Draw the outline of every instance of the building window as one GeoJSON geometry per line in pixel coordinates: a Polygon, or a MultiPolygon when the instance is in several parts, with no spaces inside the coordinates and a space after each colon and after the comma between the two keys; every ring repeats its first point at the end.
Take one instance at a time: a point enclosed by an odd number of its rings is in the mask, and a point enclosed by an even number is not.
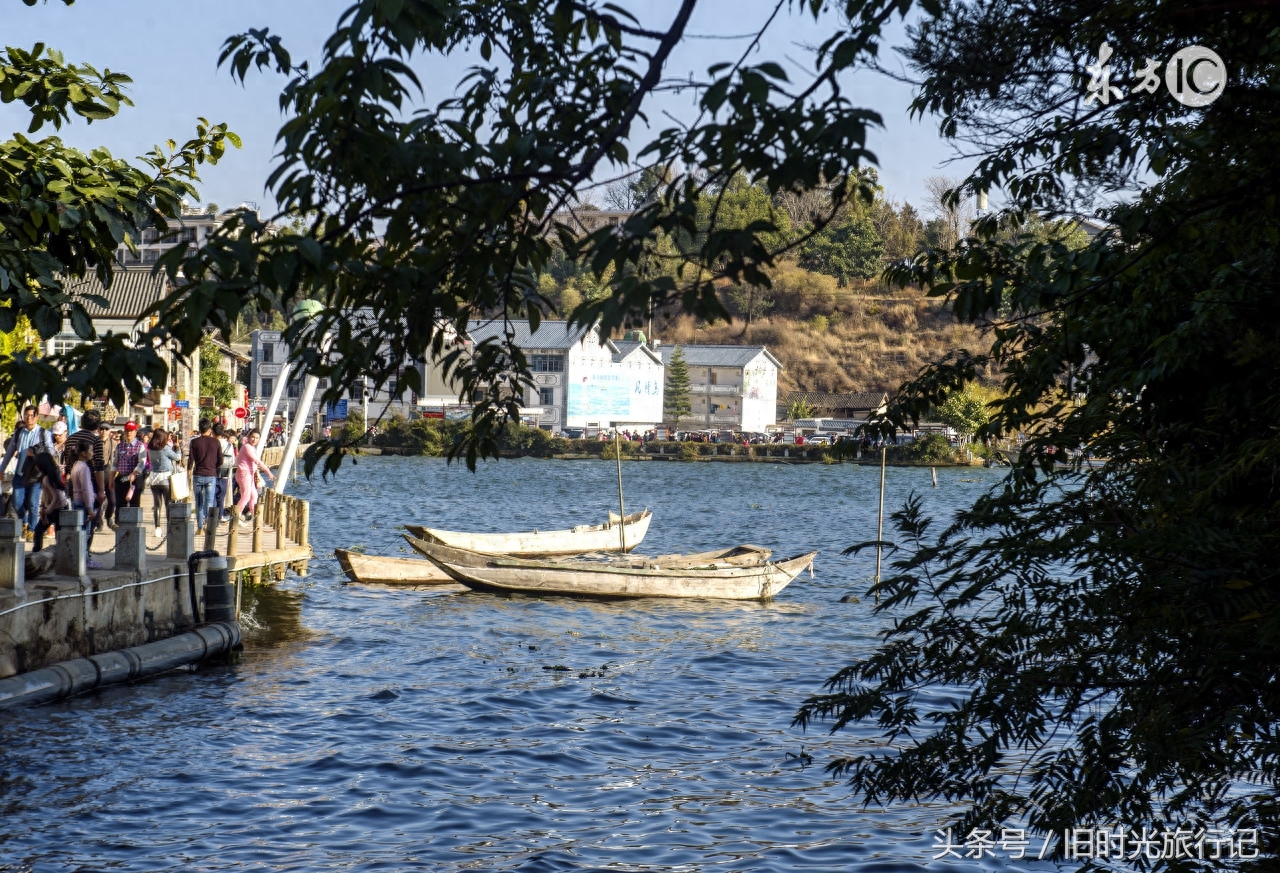
{"type": "Polygon", "coordinates": [[[273,379],[269,378],[263,378],[260,382],[260,396],[265,397],[270,397],[274,389],[273,379]]]}
{"type": "Polygon", "coordinates": [[[555,402],[555,393],[554,388],[538,388],[538,402],[541,407],[554,406],[555,402]]]}
{"type": "Polygon", "coordinates": [[[182,243],[195,243],[197,231],[194,227],[189,228],[182,228],[178,235],[178,241],[182,243]]]}
{"type": "Polygon", "coordinates": [[[717,375],[716,371],[712,369],[713,370],[709,370],[709,384],[714,385],[718,384],[717,379],[717,375]]]}
{"type": "Polygon", "coordinates": [[[530,366],[532,372],[564,372],[564,365],[565,359],[563,355],[556,355],[535,354],[531,355],[530,366]]]}
{"type": "Polygon", "coordinates": [[[262,362],[267,363],[273,362],[274,358],[274,344],[269,343],[262,345],[262,362]]]}
{"type": "Polygon", "coordinates": [[[154,264],[157,262],[159,255],[159,251],[155,249],[145,249],[141,252],[143,264],[154,264]]]}
{"type": "Polygon", "coordinates": [[[388,385],[388,398],[400,398],[400,393],[399,387],[400,379],[400,373],[398,372],[391,376],[388,385]]]}
{"type": "Polygon", "coordinates": [[[64,355],[86,342],[77,336],[72,337],[55,337],[53,341],[52,352],[55,355],[64,355]]]}
{"type": "Polygon", "coordinates": [[[299,398],[301,391],[301,383],[297,380],[292,380],[287,387],[287,396],[291,398],[299,398]]]}

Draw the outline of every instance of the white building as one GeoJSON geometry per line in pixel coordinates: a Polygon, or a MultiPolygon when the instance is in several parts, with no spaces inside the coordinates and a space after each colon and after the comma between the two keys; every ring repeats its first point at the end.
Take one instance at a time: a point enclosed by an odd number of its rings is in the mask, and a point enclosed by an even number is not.
{"type": "Polygon", "coordinates": [[[509,329],[514,331],[514,342],[526,355],[535,383],[524,399],[524,420],[555,432],[568,427],[590,427],[646,430],[662,422],[664,376],[661,356],[642,342],[606,340],[602,346],[596,328],[570,328],[565,321],[543,321],[534,332],[527,321],[498,321],[472,321],[467,330],[473,343],[501,337],[509,329]]]}
{"type": "Polygon", "coordinates": [[[680,421],[682,429],[719,429],[761,433],[776,423],[777,385],[781,362],[763,346],[684,345],[660,347],[660,351],[665,366],[669,368],[675,348],[681,348],[689,371],[692,412],[680,421]]]}
{"type": "Polygon", "coordinates": [[[149,267],[155,264],[163,253],[176,246],[185,246],[190,253],[203,246],[210,235],[237,211],[246,210],[256,212],[257,206],[252,203],[242,203],[236,210],[213,212],[198,206],[193,207],[184,205],[178,218],[170,221],[169,230],[162,236],[158,230],[152,229],[143,230],[140,239],[135,240],[136,254],[123,244],[117,249],[117,262],[127,267],[145,266],[149,267]]]}
{"type": "MultiPolygon", "coordinates": [[[[350,411],[367,409],[369,421],[396,415],[408,418],[417,417],[427,410],[440,410],[442,406],[458,405],[458,392],[447,385],[438,366],[408,362],[387,384],[377,390],[370,386],[364,391],[358,386],[344,392],[337,404],[319,410],[332,419],[345,419],[350,411]],[[411,368],[419,371],[420,384],[425,385],[426,393],[421,395],[404,387],[400,374],[411,368]]],[[[258,413],[265,413],[272,394],[285,371],[289,350],[280,330],[255,330],[250,335],[250,371],[248,385],[251,404],[258,413]]],[[[292,421],[302,394],[306,374],[295,364],[289,368],[284,392],[277,413],[292,421]]],[[[328,379],[320,379],[316,398],[307,414],[307,420],[319,406],[319,397],[329,386],[328,379]]]]}

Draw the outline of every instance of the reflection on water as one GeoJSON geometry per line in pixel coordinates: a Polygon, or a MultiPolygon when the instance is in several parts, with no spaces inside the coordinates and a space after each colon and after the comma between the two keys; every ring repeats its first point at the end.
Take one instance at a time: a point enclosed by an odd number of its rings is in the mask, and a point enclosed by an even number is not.
{"type": "MultiPolygon", "coordinates": [[[[296,492],[312,501],[313,574],[246,597],[246,650],[239,664],[178,673],[33,710],[0,713],[4,818],[0,828],[0,870],[497,870],[741,871],[1005,869],[1008,861],[966,860],[959,868],[932,861],[933,831],[948,815],[943,807],[865,809],[821,769],[831,758],[875,747],[871,733],[801,733],[789,724],[798,704],[835,670],[869,648],[881,626],[866,603],[840,603],[849,590],[864,592],[875,558],[841,556],[841,547],[874,537],[878,470],[851,467],[634,463],[624,466],[628,508],[656,511],[643,553],[657,554],[755,542],[783,555],[818,549],[817,577],[802,576],[768,604],[683,601],[604,602],[380,589],[344,584],[330,550],[359,545],[376,554],[406,554],[396,527],[408,522],[484,530],[567,527],[601,519],[617,502],[613,466],[594,462],[504,461],[473,474],[433,459],[367,459],[330,482],[301,483],[296,492]]],[[[940,489],[931,489],[927,470],[889,470],[887,507],[919,488],[934,512],[951,513],[997,477],[985,471],[939,471],[940,489]]]]}
{"type": "Polygon", "coordinates": [[[283,588],[271,583],[258,585],[247,584],[242,595],[240,623],[245,646],[268,648],[292,643],[309,638],[313,634],[302,624],[303,591],[292,588],[283,588]]]}

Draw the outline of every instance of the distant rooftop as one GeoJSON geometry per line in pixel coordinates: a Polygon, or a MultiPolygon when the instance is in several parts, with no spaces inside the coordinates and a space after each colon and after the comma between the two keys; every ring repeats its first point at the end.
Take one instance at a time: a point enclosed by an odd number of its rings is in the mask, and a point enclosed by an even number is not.
{"type": "Polygon", "coordinates": [[[515,320],[505,321],[497,319],[486,321],[471,321],[468,325],[468,333],[472,340],[478,343],[489,339],[502,338],[508,329],[513,332],[515,345],[523,349],[568,349],[578,344],[589,334],[594,335],[593,329],[580,327],[569,328],[568,322],[543,320],[536,331],[531,331],[528,320],[515,320]]]}
{"type": "Polygon", "coordinates": [[[685,361],[691,366],[714,367],[744,367],[753,361],[762,354],[776,366],[779,370],[783,369],[781,362],[763,346],[700,345],[689,344],[685,345],[663,345],[657,351],[661,354],[664,365],[668,365],[676,348],[683,349],[685,361]]]}
{"type": "Polygon", "coordinates": [[[167,277],[162,273],[155,275],[149,267],[144,269],[116,269],[111,286],[106,288],[95,274],[81,279],[66,280],[65,289],[68,294],[79,299],[91,317],[97,317],[137,319],[150,307],[164,297],[168,289],[167,277]],[[109,305],[105,308],[94,302],[88,300],[87,296],[99,296],[107,299],[109,305]]]}
{"type": "Polygon", "coordinates": [[[616,349],[613,359],[615,363],[620,363],[640,349],[648,358],[658,364],[664,364],[663,359],[657,350],[649,348],[646,344],[636,341],[619,340],[610,342],[611,347],[616,349]]]}

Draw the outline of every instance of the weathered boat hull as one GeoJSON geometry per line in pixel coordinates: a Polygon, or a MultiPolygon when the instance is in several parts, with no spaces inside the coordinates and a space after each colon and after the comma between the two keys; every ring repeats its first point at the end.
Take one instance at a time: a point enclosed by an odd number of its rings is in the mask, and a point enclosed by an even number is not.
{"type": "Polygon", "coordinates": [[[367,555],[337,548],[335,555],[344,572],[351,581],[359,583],[389,585],[453,585],[456,581],[430,561],[419,558],[402,558],[367,555]]]}
{"type": "Polygon", "coordinates": [[[539,595],[562,595],[610,598],[694,598],[748,600],[766,600],[776,595],[815,559],[817,553],[810,553],[774,563],[765,563],[758,566],[711,565],[704,568],[680,567],[671,569],[571,562],[545,562],[484,555],[458,555],[456,549],[445,549],[421,541],[414,546],[458,582],[476,590],[539,595]]]}
{"type": "MultiPolygon", "coordinates": [[[[605,565],[646,569],[691,567],[712,565],[749,567],[764,565],[772,555],[771,550],[758,546],[746,544],[729,548],[698,553],[655,556],[606,554],[601,554],[598,560],[591,560],[589,555],[574,556],[577,560],[592,566],[605,565]]],[[[484,566],[494,558],[508,558],[512,556],[481,553],[434,543],[406,534],[404,538],[424,559],[430,553],[432,559],[443,559],[462,566],[484,566]]],[[[569,562],[565,556],[548,560],[558,564],[569,562]]]]}
{"type": "MultiPolygon", "coordinates": [[[[511,533],[479,533],[450,531],[407,524],[405,529],[417,539],[486,554],[531,557],[545,557],[582,554],[589,552],[615,552],[623,550],[618,524],[580,525],[570,530],[534,531],[511,533]]],[[[625,551],[630,552],[642,541],[647,532],[652,513],[646,510],[628,515],[624,521],[625,551]]]]}

